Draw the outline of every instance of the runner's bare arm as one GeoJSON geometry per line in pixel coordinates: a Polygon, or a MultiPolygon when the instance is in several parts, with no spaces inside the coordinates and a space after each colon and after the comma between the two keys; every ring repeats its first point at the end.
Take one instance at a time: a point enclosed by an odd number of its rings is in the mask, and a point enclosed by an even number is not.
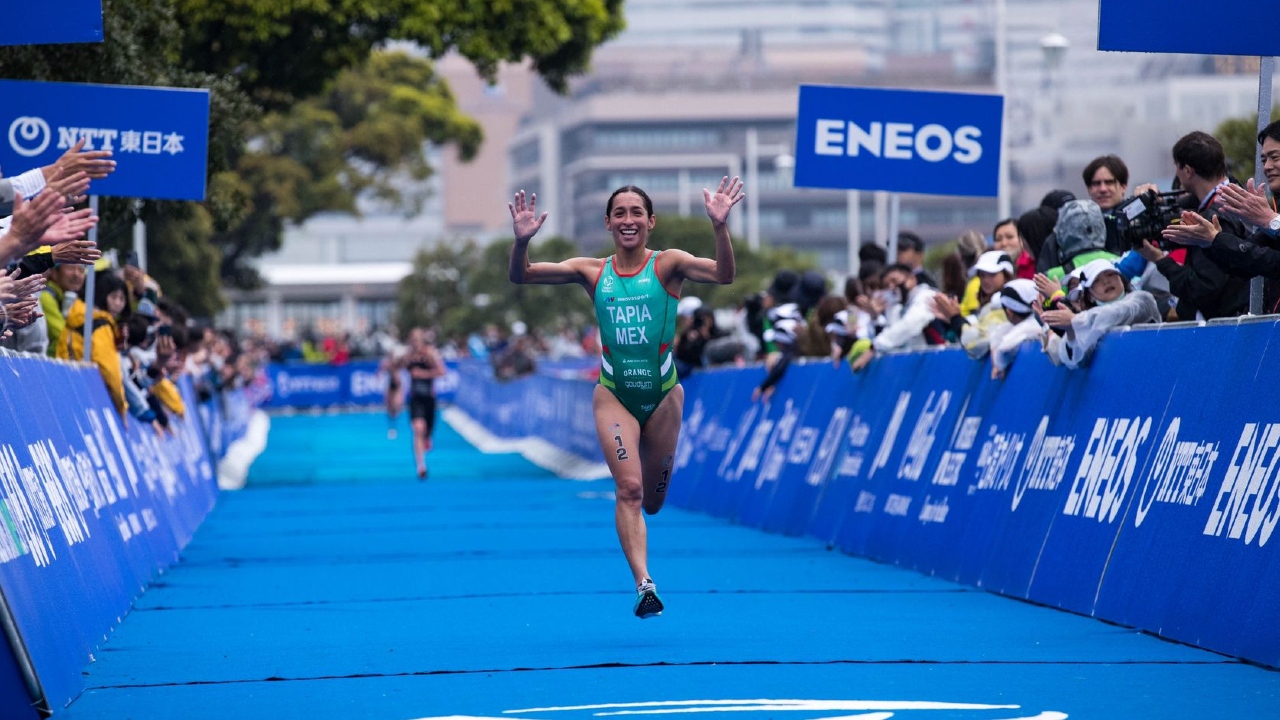
{"type": "Polygon", "coordinates": [[[536,193],[527,199],[522,189],[515,195],[513,203],[508,204],[512,216],[515,239],[509,262],[509,279],[516,284],[562,284],[577,283],[585,285],[594,280],[593,272],[599,268],[600,261],[592,258],[574,258],[560,262],[549,262],[531,263],[528,257],[528,245],[547,217],[547,213],[538,214],[536,208],[536,193]]]}
{"type": "Polygon", "coordinates": [[[716,257],[712,259],[696,257],[686,251],[678,250],[671,251],[672,271],[675,278],[705,283],[730,284],[736,275],[736,265],[727,222],[730,210],[746,195],[742,192],[743,184],[736,176],[732,180],[725,176],[714,194],[703,188],[707,215],[711,219],[716,238],[716,257]]]}
{"type": "Polygon", "coordinates": [[[447,369],[444,361],[438,349],[433,346],[428,346],[428,352],[432,360],[432,364],[431,379],[443,377],[447,374],[447,369]]]}

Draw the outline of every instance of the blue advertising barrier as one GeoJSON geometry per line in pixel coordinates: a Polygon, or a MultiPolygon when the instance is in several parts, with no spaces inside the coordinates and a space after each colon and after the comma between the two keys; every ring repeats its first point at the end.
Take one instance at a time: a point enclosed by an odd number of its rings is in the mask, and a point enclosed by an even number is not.
{"type": "Polygon", "coordinates": [[[205,194],[210,99],[208,90],[58,83],[0,80],[0,166],[11,172],[49,165],[81,139],[86,150],[112,150],[117,169],[105,179],[94,181],[91,190],[93,195],[203,201],[205,194]]]}
{"type": "Polygon", "coordinates": [[[1212,5],[1213,17],[1222,21],[1201,22],[1207,6],[1194,0],[1100,0],[1098,50],[1231,55],[1280,56],[1280,40],[1271,21],[1277,8],[1272,0],[1227,0],[1212,5]]]}
{"type": "MultiPolygon", "coordinates": [[[[383,403],[389,378],[376,361],[359,361],[340,365],[318,364],[298,362],[269,364],[266,371],[267,397],[261,406],[267,409],[379,405],[383,403]]],[[[452,402],[459,383],[457,364],[446,360],[446,375],[435,380],[436,398],[442,402],[452,402]]],[[[407,380],[400,383],[407,390],[407,380]]]]}
{"type": "Polygon", "coordinates": [[[161,437],[148,425],[120,420],[96,369],[28,357],[0,356],[0,487],[0,593],[12,623],[6,634],[11,654],[0,648],[0,717],[36,717],[33,701],[54,712],[62,708],[82,690],[82,670],[96,649],[155,575],[173,563],[217,500],[215,468],[201,416],[211,413],[221,418],[223,409],[200,403],[188,378],[177,384],[188,410],[183,417],[171,416],[171,431],[161,437]],[[12,674],[24,665],[30,670],[27,682],[12,674]]]}
{"type": "Polygon", "coordinates": [[[22,0],[0,0],[0,45],[27,45],[61,43],[97,43],[103,41],[103,20],[101,0],[61,0],[55,3],[39,2],[29,2],[22,0]]]}
{"type": "MultiPolygon", "coordinates": [[[[991,380],[989,366],[952,349],[882,357],[856,376],[827,362],[793,364],[769,402],[751,402],[751,391],[764,375],[761,367],[702,370],[685,379],[685,418],[668,502],[777,532],[811,535],[840,549],[988,590],[1120,623],[1241,658],[1280,667],[1280,491],[1280,374],[1280,323],[1269,319],[1237,325],[1130,330],[1105,337],[1089,368],[1074,371],[1053,366],[1035,343],[1024,346],[1006,380],[991,380]]],[[[539,435],[598,459],[586,381],[561,390],[543,377],[501,384],[480,372],[465,375],[458,402],[487,427],[507,437],[539,435]],[[560,409],[559,391],[575,399],[560,409]]]]}
{"type": "Polygon", "coordinates": [[[994,196],[998,194],[1000,142],[1004,102],[1001,96],[872,88],[801,85],[799,92],[794,183],[798,187],[873,190],[967,196],[994,196]]]}
{"type": "Polygon", "coordinates": [[[583,379],[584,369],[572,370],[570,365],[557,370],[544,370],[532,375],[506,381],[496,381],[487,363],[475,360],[458,364],[459,381],[455,404],[496,436],[506,439],[540,437],[555,446],[585,459],[598,462],[602,459],[594,425],[591,399],[595,381],[583,379]]]}

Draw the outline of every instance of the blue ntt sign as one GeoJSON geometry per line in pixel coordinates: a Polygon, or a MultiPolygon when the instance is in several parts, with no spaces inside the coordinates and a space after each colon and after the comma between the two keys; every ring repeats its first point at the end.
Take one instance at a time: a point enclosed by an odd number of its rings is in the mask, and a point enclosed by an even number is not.
{"type": "Polygon", "coordinates": [[[1280,33],[1276,32],[1275,22],[1277,6],[1274,0],[1224,0],[1210,5],[1196,0],[1100,0],[1098,50],[1233,55],[1280,56],[1280,33]]]}
{"type": "Polygon", "coordinates": [[[0,45],[22,45],[64,43],[95,43],[103,41],[103,28],[101,0],[59,0],[55,2],[36,0],[0,0],[0,45]]]}
{"type": "Polygon", "coordinates": [[[12,81],[0,81],[0,166],[10,174],[51,163],[82,138],[86,149],[113,150],[118,169],[110,177],[94,182],[90,190],[94,195],[181,200],[204,200],[208,146],[209,95],[207,90],[12,81]]]}
{"type": "Polygon", "coordinates": [[[968,196],[994,196],[998,195],[1000,139],[1002,128],[1003,98],[999,96],[902,90],[804,85],[800,86],[796,136],[795,186],[804,187],[870,190],[968,196]]]}

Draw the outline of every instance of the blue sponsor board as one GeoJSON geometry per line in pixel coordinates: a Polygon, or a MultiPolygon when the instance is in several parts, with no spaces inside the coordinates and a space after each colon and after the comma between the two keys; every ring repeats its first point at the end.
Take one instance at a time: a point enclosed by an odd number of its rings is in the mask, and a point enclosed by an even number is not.
{"type": "Polygon", "coordinates": [[[51,164],[68,149],[83,139],[85,150],[111,150],[118,167],[109,177],[92,182],[92,195],[202,201],[205,195],[210,100],[206,90],[0,80],[0,164],[9,174],[51,164]]]}
{"type": "Polygon", "coordinates": [[[1000,142],[1004,98],[999,96],[869,88],[801,85],[796,130],[795,186],[802,187],[872,190],[966,196],[994,196],[998,194],[1000,142]]]}
{"type": "MultiPolygon", "coordinates": [[[[82,667],[154,576],[175,561],[217,499],[215,470],[192,384],[186,379],[178,384],[188,412],[171,417],[170,431],[161,436],[139,422],[125,424],[117,415],[97,370],[26,357],[0,357],[0,440],[0,587],[21,641],[15,656],[29,658],[48,708],[57,713],[82,690],[82,667]]],[[[34,700],[25,693],[0,695],[0,717],[24,717],[34,700]]]]}
{"type": "MultiPolygon", "coordinates": [[[[266,371],[266,398],[261,406],[267,408],[310,408],[383,404],[389,376],[380,370],[379,363],[371,361],[360,361],[341,365],[298,363],[278,363],[269,365],[266,371]]],[[[458,388],[459,378],[455,362],[446,362],[446,375],[435,380],[434,385],[437,399],[451,403],[458,388]]],[[[402,378],[401,387],[407,389],[407,379],[402,378]]]]}
{"type": "MultiPolygon", "coordinates": [[[[1268,320],[1234,326],[1146,329],[1112,334],[1103,340],[1089,368],[1074,371],[1053,366],[1035,343],[1024,345],[1006,380],[991,380],[988,362],[973,361],[957,349],[882,357],[857,376],[824,362],[794,364],[768,403],[750,401],[751,391],[764,375],[759,367],[698,372],[685,382],[685,421],[668,502],[774,531],[810,534],[842,549],[993,591],[1137,627],[1163,636],[1269,665],[1280,662],[1280,505],[1280,378],[1266,370],[1280,364],[1280,322],[1268,320]]],[[[546,432],[519,422],[522,385],[487,391],[479,374],[464,391],[478,399],[491,391],[495,407],[477,409],[486,424],[502,422],[509,437],[546,432]]],[[[590,383],[581,382],[579,413],[588,416],[590,383]]],[[[584,427],[582,444],[596,453],[594,433],[584,427]]]]}
{"type": "Polygon", "coordinates": [[[575,365],[579,369],[562,368],[506,381],[496,381],[488,364],[482,361],[467,361],[458,364],[459,382],[454,403],[494,435],[505,439],[540,438],[561,449],[593,462],[600,462],[602,458],[594,423],[592,399],[595,383],[581,378],[590,371],[580,364],[575,365]]]}
{"type": "Polygon", "coordinates": [[[60,0],[56,2],[32,2],[28,0],[0,0],[0,45],[28,45],[62,43],[99,43],[103,41],[103,17],[101,0],[60,0]]]}
{"type": "Polygon", "coordinates": [[[1273,20],[1276,12],[1276,4],[1271,0],[1227,0],[1209,6],[1193,0],[1100,0],[1098,50],[1227,55],[1280,56],[1280,36],[1275,31],[1273,20]]]}

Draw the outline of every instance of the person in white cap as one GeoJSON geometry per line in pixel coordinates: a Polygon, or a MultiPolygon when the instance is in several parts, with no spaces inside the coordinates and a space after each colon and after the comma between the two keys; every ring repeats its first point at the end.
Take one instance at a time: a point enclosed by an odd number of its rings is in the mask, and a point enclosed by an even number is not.
{"type": "Polygon", "coordinates": [[[988,337],[994,328],[1007,323],[1003,310],[995,301],[999,293],[1014,276],[1015,271],[1013,262],[1008,254],[1000,251],[989,251],[980,255],[970,272],[979,284],[975,296],[978,305],[976,312],[965,312],[965,304],[941,292],[932,299],[934,316],[947,325],[947,335],[950,340],[958,339],[972,358],[979,359],[986,355],[989,348],[988,337]]]}
{"type": "Polygon", "coordinates": [[[1007,323],[998,326],[991,331],[989,339],[992,365],[992,379],[1004,379],[1021,345],[1029,341],[1042,339],[1045,331],[1035,312],[1040,302],[1040,295],[1034,282],[1026,279],[1015,279],[1006,284],[992,301],[1005,315],[1007,323]]]}
{"type": "Polygon", "coordinates": [[[1149,323],[1158,323],[1161,319],[1154,297],[1149,292],[1133,290],[1128,280],[1122,276],[1110,260],[1093,260],[1081,268],[1080,295],[1081,312],[1077,313],[1064,306],[1042,312],[1042,320],[1047,325],[1066,328],[1064,336],[1051,335],[1048,349],[1051,360],[1072,368],[1077,368],[1088,361],[1099,340],[1112,328],[1149,323]]]}
{"type": "Polygon", "coordinates": [[[1015,268],[1013,258],[1008,254],[1002,251],[987,251],[980,256],[969,273],[979,280],[978,299],[979,307],[988,304],[1004,286],[1009,281],[1015,279],[1015,268]]]}

